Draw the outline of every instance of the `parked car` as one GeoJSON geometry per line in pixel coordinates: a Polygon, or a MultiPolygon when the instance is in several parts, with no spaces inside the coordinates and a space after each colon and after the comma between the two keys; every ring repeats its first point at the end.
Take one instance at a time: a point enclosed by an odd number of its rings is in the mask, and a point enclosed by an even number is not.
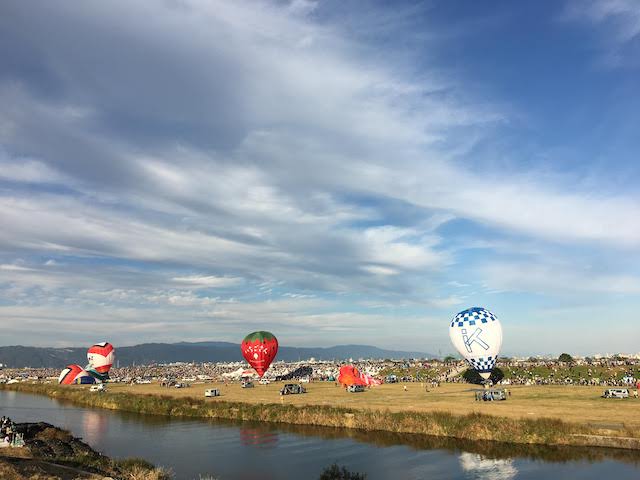
{"type": "Polygon", "coordinates": [[[242,381],[241,386],[243,388],[252,388],[254,387],[254,383],[252,381],[246,380],[244,381],[242,381]]]}
{"type": "Polygon", "coordinates": [[[270,384],[270,382],[269,380],[265,378],[261,378],[258,383],[261,385],[266,385],[270,384]]]}
{"type": "Polygon", "coordinates": [[[625,388],[619,388],[615,389],[608,389],[603,392],[602,398],[628,398],[629,396],[629,390],[625,388]]]}
{"type": "Polygon", "coordinates": [[[362,385],[357,385],[353,384],[355,385],[350,385],[347,387],[347,391],[350,393],[354,393],[363,392],[365,391],[365,387],[362,385]]]}
{"type": "Polygon", "coordinates": [[[490,389],[486,390],[482,390],[476,391],[476,401],[498,401],[507,400],[507,394],[506,390],[502,389],[490,389]]]}
{"type": "Polygon", "coordinates": [[[398,379],[396,375],[388,375],[385,379],[385,383],[397,383],[398,381],[398,379]]]}
{"type": "Polygon", "coordinates": [[[90,392],[105,392],[106,390],[106,388],[104,384],[100,384],[96,385],[92,385],[90,388],[90,392]]]}
{"type": "Polygon", "coordinates": [[[306,393],[306,389],[301,385],[297,384],[285,384],[281,390],[280,391],[280,395],[297,394],[299,394],[306,393]]]}
{"type": "Polygon", "coordinates": [[[301,377],[299,381],[301,382],[299,383],[310,383],[310,378],[307,376],[303,376],[305,377],[301,377]]]}
{"type": "Polygon", "coordinates": [[[206,389],[204,395],[204,396],[208,398],[211,397],[216,397],[221,395],[220,392],[220,390],[216,388],[212,389],[206,389]]]}

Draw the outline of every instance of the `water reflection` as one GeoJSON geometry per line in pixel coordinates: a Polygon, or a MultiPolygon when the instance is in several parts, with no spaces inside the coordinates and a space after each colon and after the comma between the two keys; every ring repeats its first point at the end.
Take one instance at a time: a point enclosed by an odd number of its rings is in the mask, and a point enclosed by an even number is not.
{"type": "Polygon", "coordinates": [[[244,427],[239,429],[240,435],[240,441],[242,445],[251,447],[267,449],[276,447],[278,442],[278,432],[265,430],[260,428],[250,428],[244,427]]]}
{"type": "MultiPolygon", "coordinates": [[[[524,458],[549,462],[562,463],[577,461],[600,462],[610,459],[627,463],[636,466],[640,466],[640,452],[632,450],[591,447],[537,445],[533,444],[514,444],[484,441],[476,441],[424,435],[381,431],[365,431],[352,429],[307,425],[272,424],[261,422],[224,420],[220,419],[208,420],[194,420],[194,422],[208,422],[213,425],[220,425],[250,429],[266,433],[286,432],[307,437],[318,437],[329,440],[348,439],[380,447],[401,446],[408,446],[418,450],[446,450],[454,454],[463,451],[478,454],[491,459],[524,458]]],[[[160,426],[189,420],[157,415],[143,415],[135,413],[116,411],[104,412],[87,410],[94,414],[107,415],[116,415],[127,421],[153,426],[160,426]]],[[[63,400],[51,400],[57,404],[70,408],[76,408],[73,403],[63,400]]],[[[11,395],[12,400],[17,392],[3,391],[1,395],[11,395]]]]}
{"type": "Polygon", "coordinates": [[[88,410],[83,412],[82,417],[82,437],[84,441],[90,444],[97,444],[102,438],[108,434],[108,426],[109,424],[108,417],[103,414],[103,412],[93,411],[88,410]]]}
{"type": "Polygon", "coordinates": [[[98,450],[115,457],[138,456],[173,469],[178,479],[197,479],[202,473],[226,480],[318,478],[322,469],[335,462],[354,471],[367,473],[371,480],[398,478],[409,480],[520,480],[536,478],[563,478],[567,480],[593,480],[612,475],[618,480],[639,479],[640,452],[608,449],[521,445],[465,441],[446,438],[384,432],[372,432],[325,427],[177,418],[82,408],[43,397],[0,391],[0,411],[19,421],[46,421],[67,428],[83,438],[98,450]]]}
{"type": "Polygon", "coordinates": [[[563,463],[578,461],[597,462],[612,460],[622,461],[640,467],[640,451],[594,447],[556,446],[529,444],[514,444],[486,441],[475,441],[443,437],[381,431],[366,431],[351,429],[301,425],[273,424],[254,422],[218,421],[215,424],[257,429],[266,432],[285,432],[307,437],[317,437],[330,440],[348,439],[381,447],[408,446],[416,450],[446,450],[453,454],[457,454],[462,451],[479,455],[487,459],[503,460],[517,458],[523,458],[548,462],[563,463]]]}
{"type": "Polygon", "coordinates": [[[510,480],[516,477],[518,471],[512,459],[496,459],[488,458],[478,454],[464,452],[460,454],[459,459],[462,470],[467,474],[467,477],[476,480],[510,480]]]}

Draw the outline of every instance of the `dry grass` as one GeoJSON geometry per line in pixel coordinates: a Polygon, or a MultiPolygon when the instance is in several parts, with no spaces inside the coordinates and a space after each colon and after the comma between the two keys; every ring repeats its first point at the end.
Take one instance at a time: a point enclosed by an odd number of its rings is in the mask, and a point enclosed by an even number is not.
{"type": "Polygon", "coordinates": [[[0,455],[0,479],[5,480],[102,480],[106,476],[92,473],[49,462],[36,459],[11,457],[0,455]]]}
{"type": "Polygon", "coordinates": [[[35,438],[41,440],[45,441],[54,440],[58,440],[64,442],[69,441],[72,437],[69,431],[56,428],[46,428],[37,434],[35,438]]]}
{"type": "Polygon", "coordinates": [[[205,400],[210,403],[223,401],[255,404],[278,403],[297,406],[316,405],[355,409],[386,410],[393,412],[415,411],[420,412],[446,412],[457,415],[477,413],[517,419],[559,418],[569,422],[599,426],[612,426],[615,431],[622,425],[636,431],[640,428],[640,401],[632,398],[623,400],[599,398],[604,388],[599,387],[567,386],[514,386],[510,388],[512,395],[506,402],[475,402],[472,390],[479,387],[466,384],[444,384],[437,388],[429,388],[428,392],[419,383],[403,384],[384,384],[362,393],[350,394],[330,382],[309,383],[306,394],[280,397],[278,391],[283,384],[257,385],[252,389],[243,389],[237,384],[205,384],[183,389],[164,388],[154,384],[144,385],[109,385],[109,391],[116,392],[170,396],[174,398],[202,397],[206,388],[220,388],[222,397],[205,400]],[[402,388],[407,385],[407,392],[402,388]]]}
{"type": "Polygon", "coordinates": [[[17,470],[11,465],[5,462],[0,458],[0,478],[4,480],[20,480],[24,478],[23,476],[19,474],[17,470]]]}
{"type": "Polygon", "coordinates": [[[128,480],[167,480],[172,478],[172,474],[167,470],[163,468],[157,468],[152,464],[141,458],[129,458],[122,460],[112,460],[113,467],[117,469],[128,480]]]}
{"type": "MultiPolygon", "coordinates": [[[[27,447],[23,448],[4,448],[0,450],[0,480],[101,480],[105,478],[117,478],[123,480],[171,480],[173,476],[170,471],[157,467],[143,459],[135,458],[116,460],[97,454],[78,453],[71,457],[40,458],[27,447]]],[[[44,429],[36,435],[35,439],[46,442],[56,441],[66,443],[73,439],[72,435],[66,431],[53,427],[44,429]]]]}

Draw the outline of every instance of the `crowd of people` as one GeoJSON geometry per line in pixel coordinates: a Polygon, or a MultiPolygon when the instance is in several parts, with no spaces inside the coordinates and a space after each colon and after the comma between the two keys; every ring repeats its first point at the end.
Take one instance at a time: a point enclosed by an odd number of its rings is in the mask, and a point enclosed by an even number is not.
{"type": "Polygon", "coordinates": [[[16,425],[9,417],[3,416],[0,419],[0,444],[7,445],[13,444],[15,439],[16,431],[16,425]]]}
{"type": "MultiPolygon", "coordinates": [[[[596,359],[577,359],[569,363],[546,359],[503,359],[498,362],[496,370],[501,374],[500,382],[507,385],[577,385],[610,387],[624,385],[635,386],[640,379],[640,359],[622,359],[613,357],[596,359]]],[[[177,381],[183,382],[230,381],[238,380],[250,369],[245,362],[223,362],[219,363],[180,363],[126,366],[112,369],[110,373],[110,382],[139,383],[177,381]]],[[[349,362],[367,375],[384,380],[392,375],[400,382],[431,382],[462,383],[467,382],[462,375],[468,366],[462,360],[361,360],[349,362]]],[[[304,376],[310,381],[336,381],[340,367],[346,362],[319,361],[287,362],[275,361],[265,376],[272,381],[279,378],[296,379],[304,376]]],[[[60,369],[46,368],[12,369],[6,368],[0,371],[0,382],[14,380],[42,380],[55,381],[60,373],[60,369]]]]}

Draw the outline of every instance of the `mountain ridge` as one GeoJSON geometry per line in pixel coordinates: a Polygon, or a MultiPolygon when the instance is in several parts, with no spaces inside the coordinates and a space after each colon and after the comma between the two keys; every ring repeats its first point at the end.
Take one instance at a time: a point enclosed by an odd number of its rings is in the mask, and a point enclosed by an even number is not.
{"type": "MultiPolygon", "coordinates": [[[[243,360],[238,344],[230,342],[202,341],[203,342],[148,343],[116,348],[119,365],[124,366],[157,363],[188,362],[223,362],[243,360]]],[[[386,358],[400,359],[417,358],[431,358],[435,355],[422,352],[391,350],[368,345],[358,345],[352,344],[327,347],[300,347],[280,346],[276,360],[292,361],[305,360],[312,358],[319,360],[343,360],[365,358],[381,359],[386,358]]],[[[69,364],[78,364],[82,366],[86,363],[86,348],[78,347],[34,347],[15,345],[0,347],[0,363],[8,368],[32,367],[37,368],[62,368],[69,364]]]]}

